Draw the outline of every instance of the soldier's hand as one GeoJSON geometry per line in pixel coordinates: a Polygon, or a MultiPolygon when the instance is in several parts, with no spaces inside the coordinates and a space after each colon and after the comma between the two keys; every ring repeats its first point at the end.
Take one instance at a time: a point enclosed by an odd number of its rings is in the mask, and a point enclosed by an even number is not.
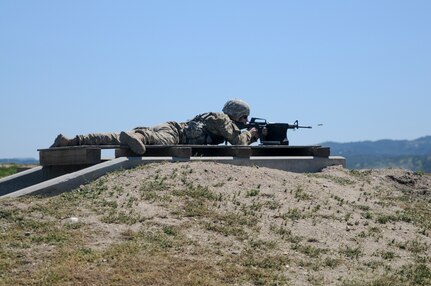
{"type": "Polygon", "coordinates": [[[257,140],[259,137],[259,133],[257,129],[253,127],[254,128],[249,129],[250,134],[251,132],[252,137],[256,138],[257,140]]]}

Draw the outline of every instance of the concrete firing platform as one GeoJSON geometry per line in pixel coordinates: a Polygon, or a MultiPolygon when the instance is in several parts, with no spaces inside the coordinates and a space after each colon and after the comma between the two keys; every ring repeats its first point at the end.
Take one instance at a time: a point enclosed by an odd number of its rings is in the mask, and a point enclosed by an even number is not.
{"type": "Polygon", "coordinates": [[[172,157],[189,159],[195,157],[213,157],[222,156],[240,158],[249,158],[255,156],[264,157],[273,156],[299,156],[330,157],[330,150],[328,147],[316,146],[300,146],[278,145],[263,145],[249,146],[227,145],[146,145],[146,152],[142,155],[138,155],[132,152],[127,146],[115,145],[85,145],[81,146],[72,146],[43,149],[39,149],[39,157],[40,165],[45,166],[60,166],[83,165],[83,164],[92,165],[102,163],[101,154],[101,149],[115,149],[115,157],[172,157]]]}
{"type": "Polygon", "coordinates": [[[0,179],[0,196],[11,197],[33,194],[55,194],[72,190],[97,178],[109,172],[120,169],[128,169],[144,164],[158,162],[187,162],[198,161],[213,162],[245,166],[255,166],[272,168],[294,172],[318,172],[328,166],[339,165],[346,166],[344,157],[330,157],[330,148],[318,146],[259,145],[255,146],[209,145],[148,145],[146,153],[142,155],[134,154],[127,146],[113,145],[92,145],[90,146],[81,146],[61,147],[45,149],[39,149],[40,159],[40,166],[15,175],[0,179]],[[115,159],[107,161],[101,159],[101,149],[115,149],[115,159]]]}
{"type": "Polygon", "coordinates": [[[53,166],[37,167],[16,175],[10,176],[0,180],[0,196],[5,197],[17,197],[25,195],[53,195],[69,191],[82,185],[88,183],[109,172],[121,169],[129,169],[144,164],[162,162],[189,162],[198,161],[213,162],[237,165],[242,166],[255,166],[273,168],[287,171],[304,173],[311,172],[318,172],[326,167],[336,165],[346,166],[345,157],[332,156],[326,157],[304,156],[290,156],[276,157],[268,156],[264,157],[260,156],[246,158],[222,156],[223,157],[193,157],[189,158],[169,157],[122,157],[96,164],[92,166],[53,166]]]}

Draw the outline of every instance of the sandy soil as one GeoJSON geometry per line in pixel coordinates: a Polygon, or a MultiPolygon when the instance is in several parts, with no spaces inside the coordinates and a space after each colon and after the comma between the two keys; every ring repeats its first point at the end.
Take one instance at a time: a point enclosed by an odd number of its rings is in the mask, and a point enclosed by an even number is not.
{"type": "MultiPolygon", "coordinates": [[[[111,173],[73,192],[73,197],[66,198],[74,203],[81,194],[85,198],[67,209],[59,219],[64,225],[72,220],[78,221],[92,231],[86,232],[85,246],[97,250],[103,250],[125,239],[125,234],[146,231],[156,226],[168,226],[179,231],[190,246],[181,248],[180,257],[211,264],[228,259],[229,263],[235,263],[235,256],[239,261],[251,252],[263,257],[281,261],[283,266],[272,269],[290,285],[366,285],[394,280],[412,285],[415,280],[425,284],[431,281],[430,219],[431,215],[431,176],[398,169],[370,170],[348,170],[341,167],[330,167],[318,173],[301,174],[266,168],[234,166],[214,163],[188,162],[151,164],[139,168],[111,173]],[[417,279],[411,276],[422,275],[417,279]]],[[[28,208],[29,199],[15,201],[7,200],[6,208],[28,208]]],[[[60,198],[41,198],[40,203],[51,204],[60,198]]],[[[235,284],[256,284],[256,282],[236,281],[235,284]]],[[[259,264],[250,267],[261,267],[263,272],[269,269],[259,264]]]]}

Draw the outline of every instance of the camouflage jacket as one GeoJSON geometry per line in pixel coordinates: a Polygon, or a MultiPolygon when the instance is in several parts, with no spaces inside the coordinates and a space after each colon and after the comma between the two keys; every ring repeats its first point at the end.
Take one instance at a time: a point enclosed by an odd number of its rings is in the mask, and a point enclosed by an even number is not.
{"type": "Polygon", "coordinates": [[[204,144],[217,145],[226,141],[233,145],[248,145],[256,141],[249,131],[241,131],[235,123],[235,122],[230,119],[229,116],[222,112],[211,112],[198,115],[191,120],[184,123],[181,123],[183,131],[183,140],[182,144],[195,144],[199,145],[204,144]]]}

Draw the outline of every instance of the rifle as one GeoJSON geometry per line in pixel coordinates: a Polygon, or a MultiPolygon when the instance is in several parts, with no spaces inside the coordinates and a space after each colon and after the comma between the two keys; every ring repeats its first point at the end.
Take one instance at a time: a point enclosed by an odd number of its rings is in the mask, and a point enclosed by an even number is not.
{"type": "Polygon", "coordinates": [[[254,127],[258,130],[261,144],[264,145],[289,145],[289,141],[287,138],[287,129],[313,128],[310,126],[300,126],[297,119],[293,124],[285,123],[269,123],[266,119],[260,118],[255,118],[253,117],[248,124],[245,125],[245,128],[249,129],[254,127]],[[262,131],[266,126],[267,131],[267,135],[263,135],[262,131]]]}

